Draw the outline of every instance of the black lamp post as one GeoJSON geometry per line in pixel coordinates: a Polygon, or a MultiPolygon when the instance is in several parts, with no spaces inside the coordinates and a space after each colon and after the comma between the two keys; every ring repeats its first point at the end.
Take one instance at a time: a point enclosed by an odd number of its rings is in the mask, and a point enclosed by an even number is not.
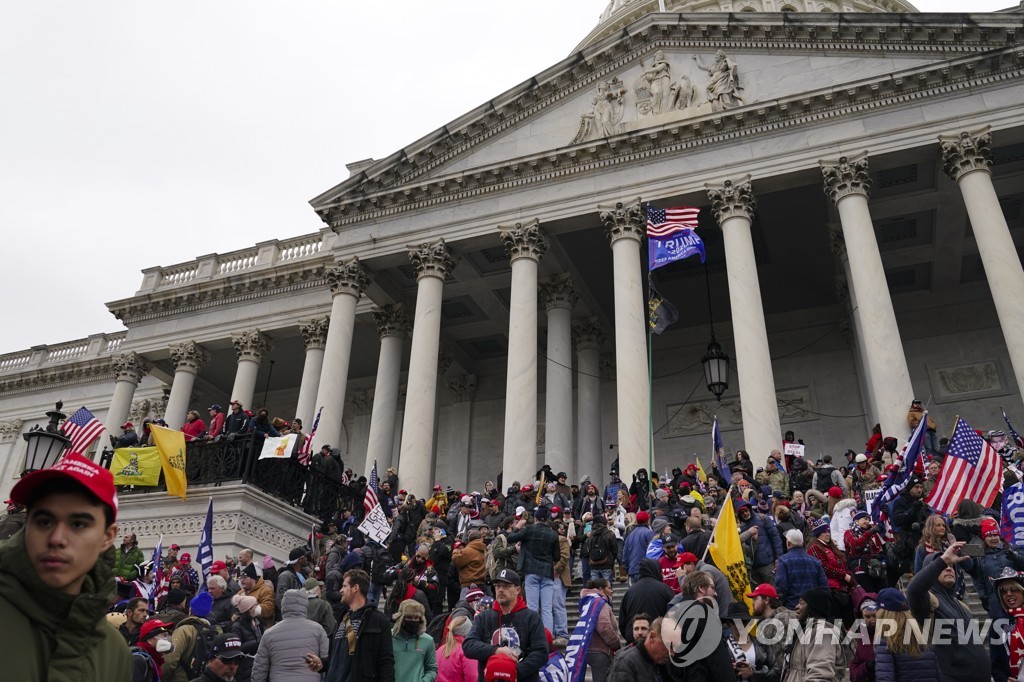
{"type": "Polygon", "coordinates": [[[57,462],[60,455],[71,442],[61,431],[59,427],[59,422],[67,417],[61,412],[62,402],[57,402],[55,409],[46,413],[49,418],[49,423],[42,429],[38,424],[22,436],[27,443],[26,466],[22,476],[35,471],[52,467],[57,462]]]}
{"type": "Polygon", "coordinates": [[[709,314],[709,323],[711,334],[711,338],[706,352],[701,359],[703,366],[706,384],[709,391],[715,395],[717,401],[721,403],[721,397],[728,387],[729,373],[729,357],[722,349],[715,337],[710,290],[710,283],[707,264],[705,261],[704,267],[709,314]]]}

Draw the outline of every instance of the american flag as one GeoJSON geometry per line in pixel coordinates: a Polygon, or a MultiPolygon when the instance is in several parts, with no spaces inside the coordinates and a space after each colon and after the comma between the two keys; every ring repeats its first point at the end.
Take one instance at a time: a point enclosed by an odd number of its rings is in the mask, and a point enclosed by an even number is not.
{"type": "Polygon", "coordinates": [[[167,593],[168,589],[167,585],[163,581],[163,567],[161,563],[162,548],[163,536],[161,535],[155,548],[152,559],[154,578],[154,584],[150,596],[150,601],[151,609],[156,610],[156,607],[162,597],[167,593]]]}
{"type": "Polygon", "coordinates": [[[1002,477],[1002,464],[998,453],[962,419],[958,418],[937,480],[927,500],[927,504],[939,513],[952,514],[963,499],[971,499],[985,507],[991,506],[1001,489],[1002,477]]]}
{"type": "Polygon", "coordinates": [[[66,437],[70,438],[71,442],[67,449],[67,453],[83,454],[87,449],[104,431],[104,427],[87,408],[83,407],[74,413],[63,423],[62,430],[66,437]]]}
{"type": "Polygon", "coordinates": [[[647,215],[647,237],[662,238],[672,235],[685,229],[696,229],[698,225],[698,216],[700,209],[696,207],[683,207],[660,209],[648,206],[647,215]]]}
{"type": "Polygon", "coordinates": [[[377,495],[378,489],[378,482],[377,465],[375,461],[371,470],[364,499],[364,509],[367,514],[379,503],[377,495]]]}
{"type": "Polygon", "coordinates": [[[898,470],[890,472],[879,493],[872,502],[871,513],[873,521],[877,523],[887,518],[887,512],[888,504],[898,496],[907,486],[913,473],[921,462],[924,445],[924,436],[928,419],[928,414],[926,410],[921,416],[921,420],[911,436],[901,457],[902,462],[898,470]]]}
{"type": "Polygon", "coordinates": [[[323,407],[320,407],[318,411],[310,432],[300,449],[298,456],[299,463],[305,466],[309,464],[311,459],[311,449],[313,440],[316,434],[323,407]]]}

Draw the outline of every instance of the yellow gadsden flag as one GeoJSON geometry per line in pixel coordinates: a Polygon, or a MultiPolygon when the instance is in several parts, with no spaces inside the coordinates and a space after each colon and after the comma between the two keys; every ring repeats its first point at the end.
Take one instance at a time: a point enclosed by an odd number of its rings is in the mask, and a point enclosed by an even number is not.
{"type": "Polygon", "coordinates": [[[708,478],[702,465],[699,459],[699,457],[695,457],[698,476],[698,480],[703,483],[707,482],[708,478]]]}
{"type": "Polygon", "coordinates": [[[170,495],[179,497],[184,501],[186,497],[187,482],[185,469],[186,465],[186,455],[184,433],[155,425],[151,425],[151,430],[161,461],[168,493],[170,495]]]}
{"type": "Polygon", "coordinates": [[[161,468],[161,459],[157,447],[146,447],[142,448],[119,448],[114,451],[110,469],[114,476],[114,485],[133,485],[149,487],[158,485],[161,468]]]}
{"type": "Polygon", "coordinates": [[[751,590],[739,534],[734,507],[731,501],[731,496],[727,495],[718,519],[713,543],[709,544],[709,552],[715,564],[728,578],[735,602],[745,602],[747,607],[752,610],[752,600],[746,596],[751,590]]]}

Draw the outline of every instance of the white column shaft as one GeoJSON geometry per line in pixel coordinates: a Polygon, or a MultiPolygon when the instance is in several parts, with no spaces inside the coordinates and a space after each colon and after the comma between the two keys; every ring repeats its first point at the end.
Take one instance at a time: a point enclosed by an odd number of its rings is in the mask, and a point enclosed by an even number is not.
{"type": "Polygon", "coordinates": [[[443,280],[433,276],[424,276],[419,279],[412,339],[398,473],[403,487],[419,497],[430,496],[434,466],[434,424],[437,395],[437,375],[443,280]]]}
{"type": "Polygon", "coordinates": [[[859,338],[863,342],[864,356],[868,366],[867,377],[883,435],[896,437],[902,441],[907,435],[906,413],[914,396],[903,347],[876,239],[866,196],[858,193],[852,193],[840,199],[836,205],[840,217],[849,263],[851,294],[859,310],[859,319],[870,321],[870,330],[882,330],[882,333],[864,333],[859,338]]]}
{"type": "Polygon", "coordinates": [[[176,430],[180,429],[184,423],[196,377],[196,373],[189,369],[179,369],[175,372],[164,418],[169,429],[176,430]]]}
{"type": "Polygon", "coordinates": [[[391,465],[394,447],[395,424],[398,404],[402,352],[404,340],[401,336],[388,335],[382,338],[373,402],[367,450],[367,462],[370,467],[375,460],[378,464],[378,470],[382,471],[391,465]]]}
{"type": "Polygon", "coordinates": [[[253,359],[246,358],[238,360],[235,379],[231,394],[231,400],[237,400],[248,409],[255,408],[254,398],[260,363],[253,359]]]}
{"type": "Polygon", "coordinates": [[[622,238],[612,242],[614,283],[615,352],[617,390],[616,395],[618,432],[619,468],[620,476],[627,481],[639,468],[649,468],[650,416],[650,388],[647,361],[646,330],[646,312],[638,240],[622,238]]]}
{"type": "Polygon", "coordinates": [[[306,351],[304,364],[296,410],[296,415],[303,423],[304,431],[308,434],[312,426],[312,422],[315,418],[317,409],[316,400],[321,377],[325,353],[324,349],[319,347],[309,347],[306,351]]]}
{"type": "Polygon", "coordinates": [[[579,347],[577,357],[577,461],[576,476],[569,480],[578,481],[588,475],[592,481],[604,481],[601,438],[600,351],[596,345],[589,347],[579,347]]]}
{"type": "Polygon", "coordinates": [[[506,386],[503,459],[503,481],[533,481],[537,470],[537,332],[538,262],[530,258],[517,258],[512,263],[507,381],[506,386]]]}
{"type": "Polygon", "coordinates": [[[962,193],[989,284],[1019,390],[1024,394],[1024,345],[1019,342],[1024,336],[1024,305],[1020,302],[1024,292],[1024,273],[989,173],[982,171],[973,171],[962,175],[958,183],[962,193]]]}
{"type": "Polygon", "coordinates": [[[763,464],[773,448],[779,447],[781,432],[769,346],[751,235],[751,220],[744,216],[732,216],[722,221],[721,226],[724,238],[730,299],[743,423],[744,447],[756,464],[763,464]]]}
{"type": "Polygon", "coordinates": [[[343,417],[354,327],[356,305],[358,301],[358,296],[345,292],[339,292],[333,296],[331,317],[325,346],[323,362],[316,403],[317,407],[324,407],[316,438],[315,448],[326,443],[338,448],[341,438],[343,417]]]}
{"type": "MultiPolygon", "coordinates": [[[[118,379],[115,384],[105,422],[105,435],[97,447],[97,453],[108,445],[109,440],[106,436],[117,436],[121,434],[120,427],[127,419],[130,411],[132,400],[138,384],[133,380],[118,379]]],[[[137,425],[137,431],[141,433],[141,425],[137,425]]]]}
{"type": "Polygon", "coordinates": [[[554,472],[564,471],[569,474],[569,480],[576,480],[573,466],[572,375],[572,353],[571,310],[567,307],[556,306],[548,309],[545,415],[545,462],[551,466],[554,472]]]}

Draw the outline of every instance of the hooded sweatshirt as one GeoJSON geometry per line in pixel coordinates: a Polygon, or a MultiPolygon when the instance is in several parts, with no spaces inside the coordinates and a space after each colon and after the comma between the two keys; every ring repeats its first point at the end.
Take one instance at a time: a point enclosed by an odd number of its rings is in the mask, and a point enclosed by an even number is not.
{"type": "Polygon", "coordinates": [[[627,591],[623,598],[619,613],[619,631],[628,642],[632,642],[632,633],[628,623],[632,617],[639,613],[646,613],[653,618],[664,616],[667,612],[669,603],[675,596],[673,590],[662,581],[661,569],[657,561],[650,559],[643,559],[640,564],[639,573],[639,578],[627,591]]]}
{"type": "Polygon", "coordinates": [[[528,609],[524,600],[520,596],[509,613],[501,613],[499,602],[495,602],[493,609],[481,612],[474,618],[472,630],[463,643],[463,649],[467,657],[478,660],[479,678],[483,680],[487,661],[499,647],[499,642],[508,642],[504,645],[521,650],[517,668],[517,682],[536,682],[539,678],[539,670],[547,663],[548,657],[547,641],[540,615],[528,609]]]}
{"type": "Polygon", "coordinates": [[[33,567],[24,546],[24,530],[20,530],[0,547],[0,620],[3,624],[4,651],[19,653],[5,658],[2,678],[22,682],[55,682],[128,681],[132,677],[130,654],[124,639],[117,630],[105,622],[104,618],[114,587],[110,566],[113,559],[113,549],[99,560],[86,576],[79,595],[71,595],[50,588],[41,581],[33,567]]]}

